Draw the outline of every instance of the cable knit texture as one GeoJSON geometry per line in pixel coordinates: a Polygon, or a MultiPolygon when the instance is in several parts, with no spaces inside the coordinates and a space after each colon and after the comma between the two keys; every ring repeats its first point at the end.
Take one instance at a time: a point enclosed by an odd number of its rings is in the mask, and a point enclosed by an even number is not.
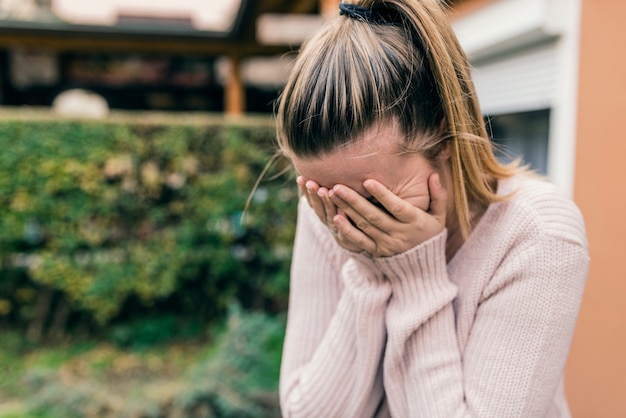
{"type": "Polygon", "coordinates": [[[281,370],[280,397],[284,417],[395,417],[399,418],[422,417],[570,417],[563,389],[563,374],[588,270],[588,250],[583,220],[576,206],[550,184],[533,176],[522,175],[499,182],[499,194],[514,193],[508,201],[491,204],[470,236],[448,264],[445,260],[446,231],[406,252],[388,258],[370,258],[341,249],[305,201],[301,199],[293,259],[288,320],[281,370]]]}

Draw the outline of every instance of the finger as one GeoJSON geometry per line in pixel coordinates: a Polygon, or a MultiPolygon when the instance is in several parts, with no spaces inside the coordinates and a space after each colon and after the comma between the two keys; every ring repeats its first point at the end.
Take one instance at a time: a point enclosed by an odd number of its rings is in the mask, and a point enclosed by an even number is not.
{"type": "Polygon", "coordinates": [[[331,200],[328,194],[328,190],[324,187],[320,187],[317,192],[317,194],[321,200],[324,210],[326,221],[326,223],[332,231],[336,231],[336,227],[334,224],[333,219],[337,212],[337,208],[331,200]]]}
{"type": "Polygon", "coordinates": [[[372,179],[368,179],[363,184],[364,188],[383,206],[386,211],[399,221],[405,223],[411,223],[415,218],[415,207],[395,194],[381,183],[372,179]]]}
{"type": "Polygon", "coordinates": [[[362,231],[354,226],[347,217],[345,213],[339,210],[338,214],[334,217],[333,221],[337,228],[338,232],[337,238],[340,243],[353,251],[364,251],[372,253],[376,248],[376,244],[374,240],[362,231]]]}
{"type": "Polygon", "coordinates": [[[307,199],[307,201],[309,200],[308,197],[308,192],[305,185],[306,181],[303,176],[298,176],[296,180],[298,187],[300,191],[307,199]]]}
{"type": "MultiPolygon", "coordinates": [[[[335,224],[335,218],[333,218],[333,223],[336,229],[336,232],[333,232],[335,240],[344,248],[354,252],[359,252],[364,250],[355,244],[346,236],[342,233],[337,224],[335,224]]],[[[337,215],[334,217],[341,216],[343,220],[344,218],[349,224],[350,222],[344,212],[338,209],[337,210],[337,215]]],[[[349,234],[349,230],[346,230],[345,226],[341,228],[349,234]]]]}
{"type": "Polygon", "coordinates": [[[354,223],[357,228],[369,235],[372,236],[372,230],[384,227],[387,216],[384,211],[365,198],[355,191],[343,185],[336,185],[328,192],[334,204],[345,213],[350,220],[354,223]]]}
{"type": "Polygon", "coordinates": [[[445,224],[445,220],[447,211],[447,192],[441,183],[440,177],[438,173],[434,173],[428,178],[429,192],[431,198],[430,209],[427,211],[441,222],[445,224]]]}
{"type": "Polygon", "coordinates": [[[296,180],[299,189],[302,194],[306,199],[310,207],[313,208],[313,202],[311,201],[311,197],[309,193],[309,191],[306,186],[306,180],[303,176],[298,176],[296,180]]]}
{"type": "Polygon", "coordinates": [[[308,199],[309,203],[317,215],[322,221],[322,222],[326,223],[326,216],[324,206],[320,198],[317,193],[319,189],[319,187],[315,181],[307,180],[305,184],[308,199]]]}

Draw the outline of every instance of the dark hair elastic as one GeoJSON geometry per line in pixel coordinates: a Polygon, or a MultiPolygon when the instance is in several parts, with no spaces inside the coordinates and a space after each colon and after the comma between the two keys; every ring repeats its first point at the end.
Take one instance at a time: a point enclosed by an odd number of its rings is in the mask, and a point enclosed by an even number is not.
{"type": "Polygon", "coordinates": [[[350,18],[367,22],[373,22],[373,13],[371,9],[357,5],[353,4],[345,3],[339,3],[340,15],[344,15],[350,18]]]}

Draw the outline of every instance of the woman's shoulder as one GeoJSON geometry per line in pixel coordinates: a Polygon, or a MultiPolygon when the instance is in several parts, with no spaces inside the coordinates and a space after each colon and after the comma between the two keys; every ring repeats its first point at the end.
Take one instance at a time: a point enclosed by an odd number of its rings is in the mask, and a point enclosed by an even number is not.
{"type": "Polygon", "coordinates": [[[587,240],[583,216],[574,201],[560,189],[545,178],[535,174],[523,173],[509,178],[500,180],[498,187],[498,194],[507,197],[503,202],[493,204],[493,208],[502,222],[508,223],[511,228],[523,232],[544,234],[555,238],[574,242],[587,247],[587,240]]]}

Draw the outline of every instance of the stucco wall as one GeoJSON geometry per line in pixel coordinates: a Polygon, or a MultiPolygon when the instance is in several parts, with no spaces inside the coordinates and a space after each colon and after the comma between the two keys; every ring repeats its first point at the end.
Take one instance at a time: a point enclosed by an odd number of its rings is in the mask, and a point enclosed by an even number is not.
{"type": "Polygon", "coordinates": [[[574,198],[585,216],[590,244],[591,266],[582,308],[567,368],[567,391],[574,417],[626,417],[626,140],[624,132],[626,117],[626,57],[624,46],[626,39],[626,2],[615,0],[582,0],[576,164],[574,188],[574,198]]]}

